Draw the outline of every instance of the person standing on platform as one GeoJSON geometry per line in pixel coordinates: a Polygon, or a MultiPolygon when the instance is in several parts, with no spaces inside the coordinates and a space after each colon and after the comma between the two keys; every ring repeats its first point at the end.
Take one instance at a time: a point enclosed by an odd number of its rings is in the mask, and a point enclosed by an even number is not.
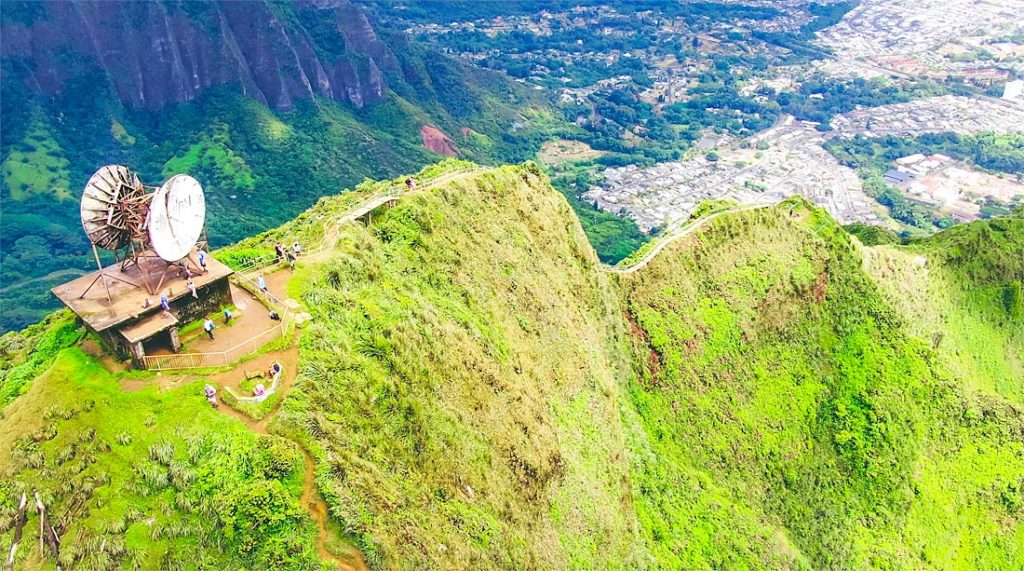
{"type": "Polygon", "coordinates": [[[198,253],[199,264],[201,267],[203,272],[205,273],[207,272],[206,259],[206,255],[205,251],[200,249],[198,253]]]}
{"type": "Polygon", "coordinates": [[[208,316],[204,322],[203,328],[211,340],[214,340],[213,330],[215,326],[214,322],[208,316]]]}
{"type": "Polygon", "coordinates": [[[160,299],[160,303],[163,313],[165,317],[172,317],[170,311],[169,300],[166,294],[161,294],[160,299]]]}
{"type": "Polygon", "coordinates": [[[196,287],[192,278],[190,277],[187,282],[187,286],[191,293],[194,298],[198,299],[199,296],[198,296],[196,287]]]}
{"type": "Polygon", "coordinates": [[[280,263],[282,260],[284,252],[284,246],[280,243],[275,243],[274,247],[275,251],[275,263],[280,263]]]}

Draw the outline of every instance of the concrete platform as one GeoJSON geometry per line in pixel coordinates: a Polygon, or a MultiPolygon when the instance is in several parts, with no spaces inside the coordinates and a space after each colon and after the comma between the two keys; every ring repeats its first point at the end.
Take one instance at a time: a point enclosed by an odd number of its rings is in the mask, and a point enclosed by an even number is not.
{"type": "MultiPolygon", "coordinates": [[[[153,288],[164,278],[160,291],[166,293],[173,306],[175,300],[191,295],[185,279],[177,276],[177,268],[159,260],[145,259],[141,268],[133,266],[124,271],[116,264],[103,269],[112,300],[108,301],[102,279],[96,282],[84,297],[80,297],[99,274],[98,270],[51,289],[52,293],[77,314],[94,331],[101,332],[118,325],[152,314],[160,313],[160,292],[151,295],[144,285],[147,281],[153,288]],[[144,307],[147,299],[150,303],[149,307],[144,307]]],[[[193,273],[193,281],[198,291],[202,291],[205,286],[231,275],[234,271],[207,254],[206,259],[207,273],[193,273]]],[[[194,250],[190,257],[198,259],[197,254],[194,250]]]]}

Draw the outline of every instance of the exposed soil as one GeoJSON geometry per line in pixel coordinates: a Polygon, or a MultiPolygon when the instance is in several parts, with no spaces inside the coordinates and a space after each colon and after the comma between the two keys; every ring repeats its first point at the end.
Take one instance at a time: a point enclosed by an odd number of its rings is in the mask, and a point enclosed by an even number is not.
{"type": "Polygon", "coordinates": [[[420,130],[424,146],[433,152],[441,154],[445,156],[455,156],[457,152],[452,141],[441,131],[435,127],[428,125],[423,125],[420,130]]]}
{"type": "MultiPolygon", "coordinates": [[[[180,340],[185,347],[181,352],[193,353],[219,352],[228,350],[279,324],[279,322],[270,319],[268,309],[262,303],[246,290],[231,284],[231,295],[237,309],[233,314],[230,324],[225,324],[223,314],[215,317],[214,340],[209,339],[201,327],[180,336],[180,340]]],[[[168,355],[173,354],[169,346],[147,346],[147,354],[156,355],[168,355]]]]}

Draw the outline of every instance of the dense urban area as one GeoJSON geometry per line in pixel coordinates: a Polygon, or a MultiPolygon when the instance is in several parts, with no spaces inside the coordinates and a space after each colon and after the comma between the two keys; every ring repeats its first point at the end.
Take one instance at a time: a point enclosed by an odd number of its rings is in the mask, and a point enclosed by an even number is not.
{"type": "Polygon", "coordinates": [[[501,70],[534,89],[553,91],[567,119],[577,128],[546,144],[540,155],[554,170],[558,182],[585,207],[595,207],[635,222],[643,232],[658,232],[683,222],[703,200],[725,198],[745,203],[774,202],[798,193],[825,207],[842,223],[875,223],[910,236],[1007,211],[1024,202],[1024,25],[1021,2],[864,2],[734,2],[676,14],[635,3],[570,6],[519,14],[488,15],[483,7],[476,18],[432,17],[423,10],[392,10],[408,24],[406,30],[474,63],[501,70]],[[842,150],[846,138],[888,148],[886,162],[860,165],[842,150]],[[932,143],[920,142],[926,134],[954,134],[956,142],[932,143]],[[909,148],[907,156],[890,156],[894,148],[909,148]]]}

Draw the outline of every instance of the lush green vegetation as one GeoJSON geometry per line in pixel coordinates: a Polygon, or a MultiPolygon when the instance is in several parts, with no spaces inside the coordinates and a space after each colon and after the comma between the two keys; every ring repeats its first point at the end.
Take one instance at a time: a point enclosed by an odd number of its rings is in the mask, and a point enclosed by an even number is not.
{"type": "Polygon", "coordinates": [[[864,223],[856,223],[845,226],[846,230],[855,236],[866,246],[873,246],[887,244],[895,244],[900,242],[899,236],[891,230],[877,225],[864,223]]]}
{"type": "Polygon", "coordinates": [[[827,126],[833,116],[854,110],[857,106],[872,107],[910,101],[917,98],[948,94],[950,89],[943,85],[924,81],[896,81],[885,78],[873,79],[855,78],[849,81],[842,81],[821,76],[804,81],[796,92],[782,92],[777,95],[776,100],[784,110],[802,120],[819,122],[827,126]]]}
{"type": "Polygon", "coordinates": [[[177,173],[188,173],[202,181],[206,192],[209,237],[214,247],[230,243],[295,217],[322,196],[332,195],[367,178],[383,178],[416,170],[440,157],[424,148],[419,130],[423,124],[436,125],[450,135],[463,156],[483,162],[526,159],[565,124],[543,99],[493,72],[479,69],[412,44],[399,51],[404,73],[388,77],[392,91],[385,100],[359,109],[326,100],[297,102],[295,110],[277,113],[228,86],[210,91],[198,100],[154,111],[123,109],[109,93],[97,92],[88,77],[95,70],[83,62],[80,77],[70,79],[60,97],[36,98],[19,79],[27,72],[5,58],[2,100],[5,127],[0,135],[0,194],[4,202],[4,231],[0,239],[0,275],[6,309],[0,317],[0,331],[22,328],[59,304],[47,289],[95,267],[78,216],[79,189],[98,166],[115,162],[133,166],[150,185],[177,173]],[[513,130],[513,124],[525,116],[531,121],[513,130]]]}
{"type": "Polygon", "coordinates": [[[640,248],[650,237],[642,232],[633,220],[604,211],[583,200],[581,195],[597,183],[593,167],[581,162],[557,170],[551,181],[552,186],[566,197],[578,217],[586,235],[602,262],[610,264],[615,264],[640,248]]]}
{"type": "Polygon", "coordinates": [[[38,376],[48,368],[59,351],[68,347],[81,339],[82,335],[78,332],[79,324],[70,311],[62,310],[49,315],[41,321],[30,326],[19,332],[9,332],[0,337],[0,411],[18,396],[31,380],[38,376]]]}
{"type": "Polygon", "coordinates": [[[986,392],[1000,395],[1018,403],[1024,402],[1024,320],[1019,313],[1020,282],[1024,272],[1024,211],[1015,215],[959,226],[901,248],[876,248],[866,257],[869,270],[878,280],[892,305],[906,317],[908,330],[939,353],[962,383],[986,392]]]}
{"type": "MultiPolygon", "coordinates": [[[[53,363],[0,418],[0,521],[0,540],[10,546],[19,493],[38,491],[52,521],[61,528],[61,565],[66,568],[185,569],[321,569],[314,546],[315,528],[298,501],[302,486],[302,455],[294,444],[276,436],[257,436],[236,421],[212,409],[202,396],[202,382],[191,381],[179,388],[161,390],[144,376],[119,380],[76,347],[60,350],[53,363]],[[132,381],[142,385],[138,390],[128,390],[132,381]]],[[[32,508],[15,568],[44,568],[34,531],[40,525],[32,508]]]]}
{"type": "MultiPolygon", "coordinates": [[[[566,245],[560,215],[531,194],[540,192],[535,171],[505,169],[401,204],[377,220],[375,228],[350,227],[334,260],[302,276],[300,296],[314,315],[316,334],[304,337],[299,397],[284,404],[289,426],[319,450],[319,478],[338,517],[355,532],[371,562],[387,567],[459,561],[475,569],[541,565],[584,568],[621,565],[665,567],[839,568],[936,566],[945,568],[1014,567],[1019,547],[1016,481],[1024,471],[1013,429],[1022,419],[972,379],[956,377],[891,307],[886,287],[877,288],[843,230],[822,213],[794,200],[775,209],[725,217],[692,239],[672,247],[624,286],[632,324],[622,318],[598,274],[580,283],[595,262],[566,245]],[[622,447],[628,464],[632,509],[602,511],[622,465],[606,456],[622,447]],[[609,408],[616,398],[622,416],[593,432],[593,416],[609,408]],[[631,359],[638,374],[596,368],[593,358],[613,363],[631,359]],[[609,344],[580,337],[595,326],[620,340],[609,344]],[[583,312],[569,315],[560,291],[570,291],[583,312]],[[593,376],[600,395],[579,388],[578,374],[593,376]],[[636,529],[643,542],[630,545],[617,535],[622,529],[636,529]],[[632,331],[632,358],[623,356],[622,331],[632,331]],[[598,356],[576,364],[580,345],[591,346],[598,356]],[[580,486],[598,461],[605,476],[580,486]],[[510,227],[480,221],[482,210],[493,220],[516,219],[510,227]],[[356,396],[342,403],[328,396],[340,392],[356,396]],[[568,517],[565,490],[574,490],[568,517]],[[1011,526],[1005,536],[993,522],[1011,526]],[[515,513],[499,509],[515,501],[515,513]]],[[[1012,274],[1016,243],[996,239],[992,255],[976,264],[1012,274]]],[[[1007,379],[1019,378],[1011,347],[995,356],[1007,379]]]]}
{"type": "MultiPolygon", "coordinates": [[[[772,208],[725,215],[668,247],[645,268],[620,280],[603,271],[572,209],[531,164],[458,175],[375,214],[373,225],[345,224],[331,256],[301,265],[288,289],[312,315],[300,339],[298,375],[271,430],[303,443],[316,459],[315,479],[340,529],[355,539],[372,568],[505,568],[1019,569],[1024,551],[1024,442],[1020,438],[1024,334],[1020,280],[1024,267],[1024,216],[1007,217],[961,226],[912,245],[860,247],[825,212],[795,198],[772,208]]],[[[55,510],[88,509],[71,518],[62,557],[66,566],[152,568],[316,568],[313,526],[296,501],[302,483],[299,452],[284,439],[258,436],[204,404],[201,378],[109,373],[65,339],[66,319],[59,316],[40,329],[4,338],[4,370],[33,371],[0,418],[0,499],[0,541],[8,541],[16,491],[34,485],[55,510]]],[[[350,195],[321,201],[298,220],[225,250],[225,255],[259,251],[283,237],[322,235],[322,217],[343,207],[350,195]]],[[[19,560],[38,568],[37,542],[27,541],[19,560]]],[[[461,165],[449,162],[419,173],[425,179],[461,165]]],[[[362,184],[358,192],[373,192],[397,181],[362,184]]]]}
{"type": "MultiPolygon", "coordinates": [[[[670,476],[693,483],[681,488],[658,483],[642,487],[636,507],[650,542],[676,566],[746,566],[766,568],[1010,568],[1020,565],[1020,517],[1015,480],[1022,474],[1021,441],[1012,434],[1022,417],[1004,402],[959,388],[923,342],[912,339],[861,265],[845,234],[823,213],[793,200],[769,211],[754,211],[720,219],[691,244],[661,256],[627,285],[630,311],[637,323],[634,346],[641,373],[631,391],[646,429],[635,437],[652,451],[640,469],[656,483],[670,476]],[[734,503],[742,516],[741,523],[725,524],[716,507],[734,503]],[[705,488],[724,498],[707,508],[705,488]]],[[[996,247],[999,258],[1011,259],[1020,249],[996,247]]],[[[991,360],[1012,359],[1010,353],[988,354],[991,360]]]]}

